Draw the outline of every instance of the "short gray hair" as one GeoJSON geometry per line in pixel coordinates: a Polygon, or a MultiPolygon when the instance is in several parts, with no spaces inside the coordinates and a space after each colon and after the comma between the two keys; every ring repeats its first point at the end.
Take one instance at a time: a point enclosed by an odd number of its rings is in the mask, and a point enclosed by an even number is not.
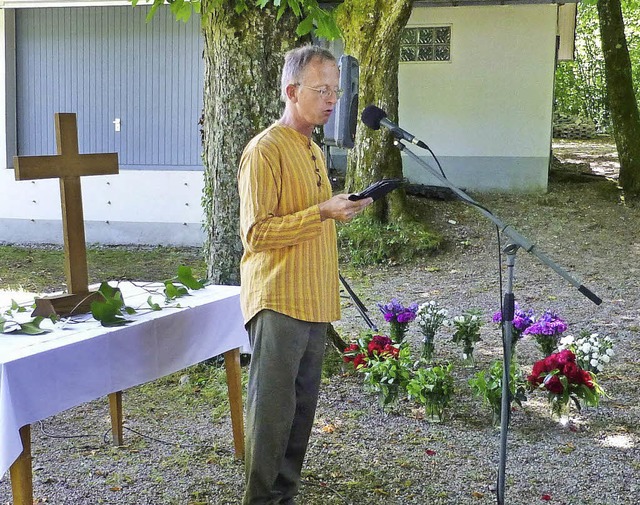
{"type": "Polygon", "coordinates": [[[284,63],[282,71],[281,84],[281,99],[285,102],[287,97],[286,92],[287,86],[299,82],[300,75],[308,64],[314,59],[318,58],[321,62],[328,61],[336,62],[335,56],[327,49],[314,45],[306,45],[288,51],[285,55],[284,63]]]}

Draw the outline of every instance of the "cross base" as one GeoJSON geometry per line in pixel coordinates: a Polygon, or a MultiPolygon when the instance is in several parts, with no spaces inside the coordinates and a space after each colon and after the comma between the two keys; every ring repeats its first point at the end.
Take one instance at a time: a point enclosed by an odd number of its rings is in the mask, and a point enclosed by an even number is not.
{"type": "Polygon", "coordinates": [[[57,316],[62,317],[73,315],[82,314],[90,312],[90,305],[95,300],[102,300],[103,297],[98,291],[87,292],[81,293],[75,293],[59,295],[45,298],[36,298],[36,307],[30,316],[34,317],[40,316],[45,317],[57,316]]]}

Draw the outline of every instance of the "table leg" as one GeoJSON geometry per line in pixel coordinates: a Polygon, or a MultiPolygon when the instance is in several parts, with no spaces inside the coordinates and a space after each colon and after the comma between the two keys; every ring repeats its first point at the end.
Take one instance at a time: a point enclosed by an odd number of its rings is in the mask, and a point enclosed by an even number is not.
{"type": "Polygon", "coordinates": [[[122,392],[120,391],[108,394],[109,400],[112,434],[113,445],[120,446],[124,444],[123,435],[123,424],[122,401],[122,392]]]}
{"type": "Polygon", "coordinates": [[[30,425],[24,425],[19,431],[23,447],[23,451],[10,468],[10,475],[14,505],[33,505],[33,494],[31,444],[31,438],[30,425]]]}
{"type": "Polygon", "coordinates": [[[228,351],[224,353],[225,366],[227,377],[228,394],[229,398],[235,453],[236,458],[240,459],[244,459],[244,428],[243,413],[242,390],[241,379],[240,352],[239,347],[228,351]]]}

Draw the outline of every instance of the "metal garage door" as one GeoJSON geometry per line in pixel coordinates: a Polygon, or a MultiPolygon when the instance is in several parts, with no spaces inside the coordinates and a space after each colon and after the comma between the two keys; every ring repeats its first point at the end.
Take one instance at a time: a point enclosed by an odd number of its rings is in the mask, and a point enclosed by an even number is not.
{"type": "Polygon", "coordinates": [[[16,13],[17,118],[18,155],[55,153],[54,112],[77,112],[80,152],[118,152],[121,169],[202,169],[200,139],[198,121],[201,115],[203,68],[199,20],[194,16],[189,23],[176,22],[167,9],[161,9],[150,23],[145,22],[147,7],[93,7],[73,8],[18,9],[16,13]]]}

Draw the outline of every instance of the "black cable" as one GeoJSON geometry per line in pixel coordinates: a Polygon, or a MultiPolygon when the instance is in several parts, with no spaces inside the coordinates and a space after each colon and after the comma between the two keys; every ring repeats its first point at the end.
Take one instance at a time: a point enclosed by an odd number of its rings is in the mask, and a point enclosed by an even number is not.
{"type": "MultiPolygon", "coordinates": [[[[193,448],[198,449],[214,449],[216,453],[231,454],[232,451],[216,447],[211,445],[189,444],[182,444],[168,441],[148,435],[127,426],[123,425],[123,428],[143,438],[156,442],[180,448],[181,449],[193,448]]],[[[85,438],[97,437],[97,434],[88,434],[66,435],[51,433],[45,429],[43,421],[38,421],[41,433],[48,438],[66,439],[85,438]]],[[[112,430],[108,429],[102,434],[102,439],[105,444],[110,444],[109,435],[112,430]]]]}
{"type": "Polygon", "coordinates": [[[38,423],[41,433],[45,436],[51,438],[65,439],[84,438],[92,437],[97,436],[94,434],[89,434],[67,435],[63,435],[51,433],[46,431],[44,427],[44,423],[41,419],[38,423]]]}
{"type": "Polygon", "coordinates": [[[430,147],[427,144],[426,148],[430,154],[431,154],[439,169],[442,175],[445,179],[447,179],[446,175],[437,157],[430,147]]]}

